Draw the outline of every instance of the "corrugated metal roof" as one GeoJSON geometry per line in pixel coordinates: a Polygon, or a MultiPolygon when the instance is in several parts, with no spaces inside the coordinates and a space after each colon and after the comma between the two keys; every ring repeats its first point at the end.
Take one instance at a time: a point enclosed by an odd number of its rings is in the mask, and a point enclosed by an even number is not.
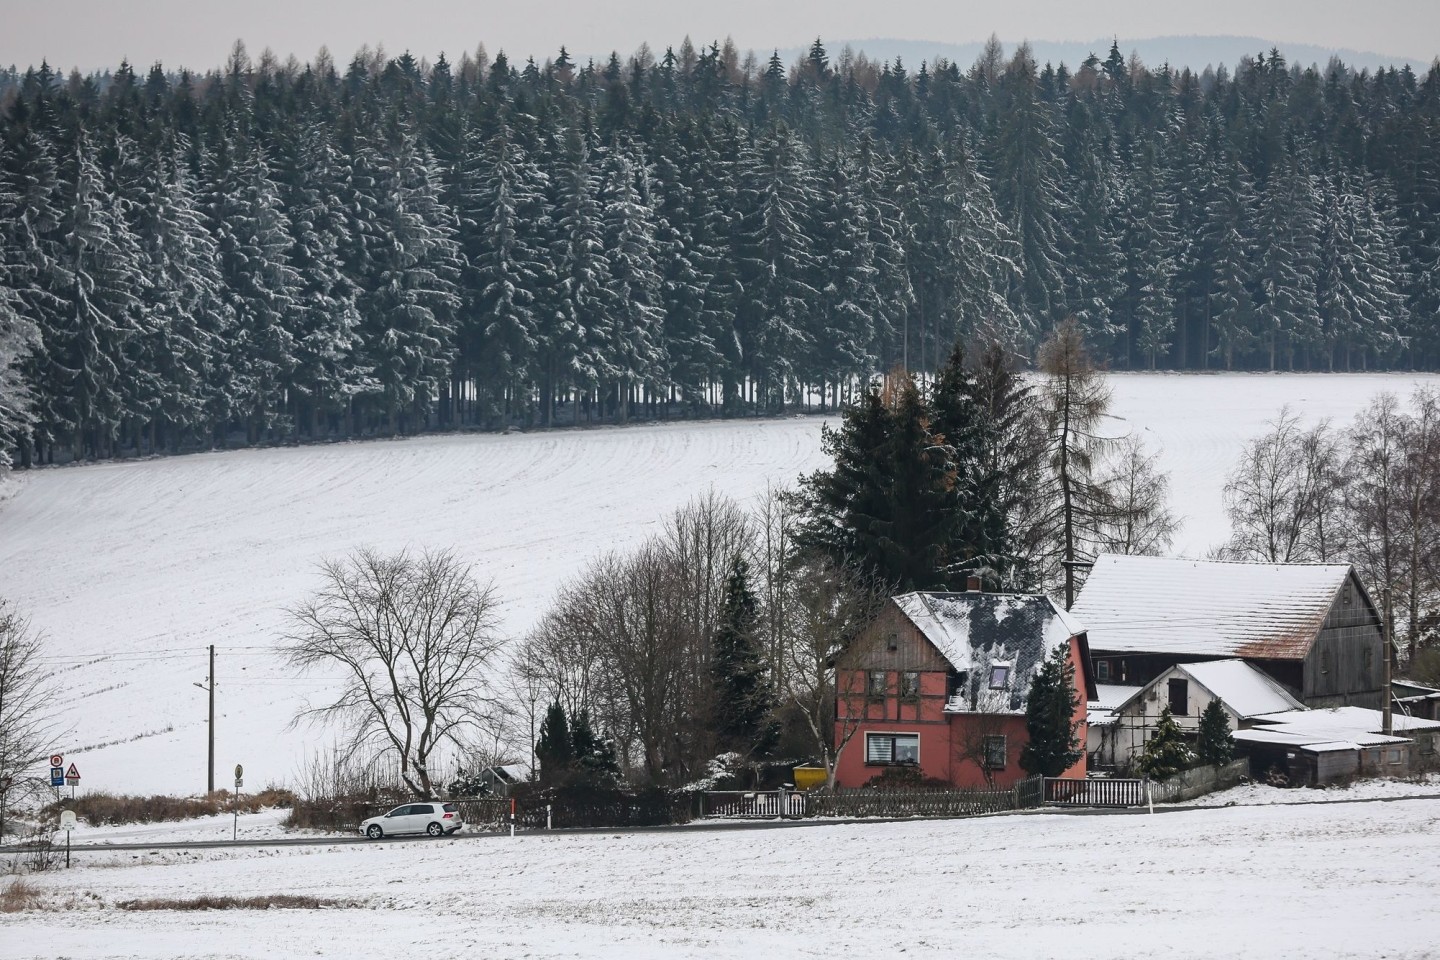
{"type": "Polygon", "coordinates": [[[946,659],[956,672],[966,675],[967,683],[945,708],[951,712],[1023,712],[1031,681],[1046,655],[1085,630],[1046,596],[971,592],[955,593],[915,592],[892,598],[899,608],[946,659]],[[990,689],[991,668],[1002,665],[1010,669],[1003,689],[990,689]]]}
{"type": "Polygon", "coordinates": [[[1102,554],[1098,557],[1070,614],[1086,624],[1091,650],[1102,651],[1299,660],[1307,653],[1351,567],[1345,564],[1263,564],[1102,554]]]}

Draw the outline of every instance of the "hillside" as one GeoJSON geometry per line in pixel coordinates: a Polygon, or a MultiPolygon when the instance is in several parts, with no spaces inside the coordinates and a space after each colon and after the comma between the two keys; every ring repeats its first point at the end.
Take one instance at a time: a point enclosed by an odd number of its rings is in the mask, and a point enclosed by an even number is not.
{"type": "MultiPolygon", "coordinates": [[[[217,770],[244,762],[251,787],[291,778],[302,758],[329,741],[321,732],[286,727],[304,696],[324,693],[324,684],[283,674],[269,649],[284,621],[283,611],[315,586],[314,562],[364,543],[387,551],[409,545],[453,548],[497,584],[507,631],[522,633],[542,612],[557,586],[598,552],[639,542],[676,507],[708,487],[742,500],[822,464],[819,417],[680,423],[515,435],[471,435],[235,452],[41,470],[19,475],[17,491],[0,506],[0,593],[24,607],[49,637],[65,689],[58,708],[73,730],[60,749],[81,768],[83,788],[187,793],[205,786],[205,694],[191,685],[205,677],[205,646],[218,647],[217,770]]],[[[1172,503],[1186,519],[1176,550],[1199,554],[1226,535],[1219,488],[1241,445],[1288,401],[1308,418],[1347,420],[1379,390],[1409,393],[1414,376],[1123,375],[1113,378],[1118,429],[1140,430],[1173,475],[1172,503]]]]}

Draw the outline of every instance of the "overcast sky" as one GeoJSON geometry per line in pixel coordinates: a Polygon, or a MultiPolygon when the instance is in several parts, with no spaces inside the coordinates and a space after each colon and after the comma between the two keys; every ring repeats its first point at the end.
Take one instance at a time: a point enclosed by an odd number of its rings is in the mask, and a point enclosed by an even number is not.
{"type": "Polygon", "coordinates": [[[974,42],[995,33],[1008,43],[1023,39],[1089,41],[1114,34],[1127,39],[1167,35],[1249,35],[1277,41],[1370,51],[1428,61],[1440,52],[1440,0],[1123,0],[996,0],[988,5],[955,0],[707,0],[552,0],[545,2],[471,0],[226,0],[0,0],[0,64],[35,65],[44,57],[55,67],[89,69],[117,64],[124,57],[140,68],[158,60],[170,67],[220,66],[234,40],[243,39],[253,56],[266,49],[307,60],[324,44],[342,63],[362,45],[382,43],[392,55],[406,50],[431,59],[442,50],[453,57],[483,41],[491,54],[502,47],[515,59],[550,56],[562,44],[579,54],[630,53],[644,40],[660,50],[689,34],[697,44],[731,35],[741,48],[799,47],[819,35],[830,40],[881,37],[951,43],[974,42]]]}

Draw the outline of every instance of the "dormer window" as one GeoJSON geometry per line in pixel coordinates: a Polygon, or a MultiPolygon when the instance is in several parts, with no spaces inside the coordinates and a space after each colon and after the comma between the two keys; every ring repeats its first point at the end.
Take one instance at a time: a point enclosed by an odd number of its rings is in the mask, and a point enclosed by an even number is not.
{"type": "Polygon", "coordinates": [[[992,664],[990,671],[989,688],[992,690],[1003,690],[1007,688],[1009,683],[1011,667],[1007,664],[992,664]]]}

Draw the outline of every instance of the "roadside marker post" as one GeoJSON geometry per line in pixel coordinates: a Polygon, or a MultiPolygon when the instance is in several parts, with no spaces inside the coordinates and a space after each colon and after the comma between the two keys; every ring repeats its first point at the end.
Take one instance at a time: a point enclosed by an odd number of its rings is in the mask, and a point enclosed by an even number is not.
{"type": "Polygon", "coordinates": [[[232,828],[232,841],[238,840],[238,820],[239,794],[240,790],[243,785],[243,765],[237,764],[234,771],[235,779],[235,791],[232,800],[232,811],[233,815],[232,828]]]}

